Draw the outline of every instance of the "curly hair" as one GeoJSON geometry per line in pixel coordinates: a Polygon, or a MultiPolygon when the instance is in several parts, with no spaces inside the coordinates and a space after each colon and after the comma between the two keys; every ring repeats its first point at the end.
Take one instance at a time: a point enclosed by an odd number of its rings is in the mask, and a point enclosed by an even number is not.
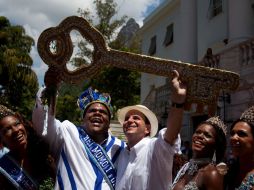
{"type": "Polygon", "coordinates": [[[55,177],[53,165],[52,167],[52,159],[50,155],[49,148],[49,146],[43,138],[37,134],[30,121],[26,120],[18,113],[14,114],[23,124],[27,132],[27,138],[28,136],[27,143],[28,141],[27,147],[27,151],[31,165],[34,169],[33,168],[33,173],[32,175],[36,178],[40,185],[43,181],[50,177],[55,177]]]}
{"type": "MultiPolygon", "coordinates": [[[[18,113],[14,113],[13,115],[6,115],[8,116],[12,116],[16,118],[23,124],[25,129],[27,133],[27,152],[30,165],[32,169],[31,173],[29,173],[34,180],[39,184],[41,184],[45,182],[43,181],[50,179],[54,179],[55,175],[54,164],[52,164],[52,160],[49,151],[49,146],[36,132],[33,127],[31,122],[25,119],[22,115],[18,113]]],[[[10,152],[11,154],[11,149],[10,152]]]]}

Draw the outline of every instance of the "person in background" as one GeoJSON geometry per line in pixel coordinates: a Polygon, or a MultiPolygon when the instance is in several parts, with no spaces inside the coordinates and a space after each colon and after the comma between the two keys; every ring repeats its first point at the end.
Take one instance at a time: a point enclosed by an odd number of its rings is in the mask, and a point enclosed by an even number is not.
{"type": "Polygon", "coordinates": [[[13,112],[13,111],[2,105],[0,105],[0,140],[3,145],[9,149],[9,152],[3,155],[0,159],[0,190],[22,189],[26,189],[33,190],[38,189],[47,183],[53,187],[53,180],[54,172],[50,162],[49,157],[48,145],[37,135],[32,127],[30,122],[25,121],[21,115],[13,112]]]}
{"type": "Polygon", "coordinates": [[[207,120],[199,124],[192,137],[192,147],[193,155],[189,162],[188,162],[181,168],[176,177],[170,189],[175,190],[197,190],[201,189],[206,190],[224,190],[224,176],[226,172],[227,168],[225,164],[220,162],[224,161],[224,156],[226,148],[226,127],[222,121],[217,117],[212,117],[207,120]]]}
{"type": "Polygon", "coordinates": [[[126,146],[124,142],[110,135],[109,131],[110,125],[110,119],[113,113],[112,114],[111,98],[109,94],[99,92],[90,88],[81,93],[78,99],[78,105],[82,112],[83,121],[80,126],[76,126],[71,122],[67,120],[62,122],[56,119],[54,114],[50,110],[54,109],[51,105],[49,108],[49,112],[45,111],[41,98],[47,89],[38,92],[36,103],[33,113],[33,120],[36,130],[40,134],[46,139],[50,146],[51,151],[58,164],[57,171],[57,176],[55,189],[79,189],[77,190],[85,189],[90,190],[94,189],[99,190],[103,190],[114,189],[116,178],[116,169],[117,159],[121,151],[126,146]]]}
{"type": "Polygon", "coordinates": [[[230,134],[230,141],[232,154],[236,161],[232,164],[226,177],[227,189],[229,190],[233,190],[237,189],[242,190],[249,190],[254,189],[254,105],[242,113],[241,117],[232,124],[230,134]]]}
{"type": "Polygon", "coordinates": [[[141,105],[128,106],[118,110],[118,119],[123,128],[124,133],[127,139],[127,146],[120,155],[117,171],[117,176],[116,189],[119,190],[156,190],[154,189],[162,190],[168,188],[172,181],[172,167],[174,154],[180,150],[180,138],[178,138],[178,134],[182,125],[181,124],[183,113],[183,107],[186,96],[186,87],[180,80],[179,74],[177,71],[173,71],[172,88],[172,95],[171,97],[172,105],[168,115],[167,128],[162,129],[159,134],[158,138],[154,138],[158,129],[158,121],[154,113],[145,106],[141,105]]]}

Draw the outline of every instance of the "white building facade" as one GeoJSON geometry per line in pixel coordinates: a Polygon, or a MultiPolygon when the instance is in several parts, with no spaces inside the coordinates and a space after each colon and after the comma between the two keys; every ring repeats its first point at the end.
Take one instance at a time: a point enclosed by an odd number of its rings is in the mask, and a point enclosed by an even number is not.
{"type": "MultiPolygon", "coordinates": [[[[234,120],[240,117],[242,111],[254,104],[254,4],[254,0],[166,0],[144,20],[144,24],[139,32],[142,42],[142,53],[148,55],[169,59],[178,60],[194,64],[198,64],[236,72],[240,74],[240,86],[236,91],[232,92],[222,91],[217,106],[217,113],[226,123],[230,124],[234,120]]],[[[168,98],[170,94],[170,87],[167,78],[144,73],[142,73],[141,80],[141,103],[146,105],[155,112],[161,125],[165,125],[166,114],[170,104],[170,100],[168,98]]],[[[193,110],[185,113],[184,124],[181,134],[184,140],[189,140],[195,126],[207,117],[207,113],[195,113],[195,108],[193,110]]]]}

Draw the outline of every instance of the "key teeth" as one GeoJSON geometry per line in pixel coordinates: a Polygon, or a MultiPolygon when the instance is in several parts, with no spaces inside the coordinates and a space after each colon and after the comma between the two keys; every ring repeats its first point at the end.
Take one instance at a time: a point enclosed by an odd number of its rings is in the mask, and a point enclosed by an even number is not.
{"type": "MultiPolygon", "coordinates": [[[[185,110],[191,110],[191,104],[201,104],[196,106],[197,112],[208,111],[210,115],[214,115],[216,113],[217,105],[217,100],[220,90],[225,89],[236,90],[239,84],[240,75],[229,71],[220,70],[213,68],[209,68],[190,63],[186,63],[179,61],[170,60],[138,54],[111,49],[107,44],[102,34],[87,21],[81,17],[71,16],[61,22],[58,26],[47,29],[41,34],[38,40],[37,48],[40,55],[44,62],[49,65],[49,69],[55,65],[58,71],[53,83],[59,83],[59,80],[67,82],[71,82],[78,83],[84,79],[91,78],[97,74],[99,70],[103,69],[103,66],[114,66],[116,67],[168,77],[172,69],[177,69],[182,80],[187,82],[187,93],[185,110]],[[70,71],[65,67],[73,52],[73,45],[71,40],[70,31],[74,29],[79,31],[85,39],[91,43],[94,47],[93,58],[91,64],[87,67],[82,66],[74,71],[70,71]],[[57,43],[56,47],[57,49],[56,54],[51,54],[49,43],[56,41],[57,43]]],[[[53,82],[46,77],[47,83],[52,83],[53,82]]]]}
{"type": "Polygon", "coordinates": [[[207,112],[208,116],[211,117],[215,115],[217,110],[217,104],[208,105],[201,103],[191,102],[187,102],[186,104],[185,102],[184,109],[186,111],[190,111],[192,109],[192,105],[195,105],[196,109],[196,111],[194,112],[201,114],[199,113],[203,113],[207,112]]]}

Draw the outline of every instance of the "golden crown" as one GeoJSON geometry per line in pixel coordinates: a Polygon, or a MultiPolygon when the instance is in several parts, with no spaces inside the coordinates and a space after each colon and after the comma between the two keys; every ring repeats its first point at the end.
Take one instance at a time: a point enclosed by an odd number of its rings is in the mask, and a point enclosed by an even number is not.
{"type": "Polygon", "coordinates": [[[227,126],[222,122],[224,121],[220,120],[218,116],[214,116],[216,117],[212,117],[206,120],[207,123],[209,123],[214,126],[214,125],[218,127],[222,130],[225,135],[227,134],[227,126]]]}
{"type": "Polygon", "coordinates": [[[0,120],[5,117],[11,115],[15,115],[15,113],[11,110],[6,107],[7,106],[0,105],[0,120]]]}
{"type": "Polygon", "coordinates": [[[246,120],[246,121],[254,124],[254,106],[253,106],[249,108],[243,112],[240,118],[242,120],[246,120]]]}

